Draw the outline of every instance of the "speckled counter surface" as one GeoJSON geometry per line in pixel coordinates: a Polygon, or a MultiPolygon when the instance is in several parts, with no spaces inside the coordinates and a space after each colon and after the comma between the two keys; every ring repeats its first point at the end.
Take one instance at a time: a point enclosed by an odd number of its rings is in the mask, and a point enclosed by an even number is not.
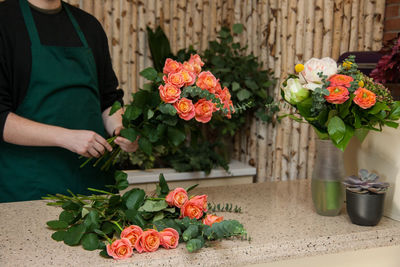
{"type": "Polygon", "coordinates": [[[228,219],[237,219],[243,223],[253,241],[228,240],[212,243],[210,247],[204,248],[197,253],[189,254],[183,245],[174,250],[161,249],[154,253],[135,254],[131,259],[120,261],[108,260],[99,256],[97,252],[86,251],[79,247],[70,247],[51,239],[52,231],[47,228],[46,221],[56,219],[61,208],[47,206],[44,201],[36,201],[0,204],[0,266],[109,266],[113,265],[126,266],[237,266],[300,257],[383,246],[400,245],[400,222],[385,218],[376,227],[364,227],[352,225],[344,211],[339,217],[324,217],[316,214],[312,208],[309,180],[300,181],[280,182],[196,189],[197,193],[209,194],[209,200],[216,203],[230,202],[242,206],[243,210],[242,214],[218,213],[228,219]]]}

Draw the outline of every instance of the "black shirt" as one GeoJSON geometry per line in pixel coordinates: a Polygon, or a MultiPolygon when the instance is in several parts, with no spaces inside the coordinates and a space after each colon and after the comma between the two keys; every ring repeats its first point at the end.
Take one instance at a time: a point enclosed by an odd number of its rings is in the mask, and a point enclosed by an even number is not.
{"type": "MultiPolygon", "coordinates": [[[[22,102],[27,92],[29,84],[32,61],[30,44],[30,40],[20,8],[18,0],[7,0],[4,2],[0,2],[0,142],[3,138],[3,133],[5,121],[9,112],[15,112],[17,108],[22,102]]],[[[118,82],[112,67],[106,35],[101,25],[95,17],[77,8],[67,4],[72,14],[77,21],[87,40],[89,46],[92,50],[95,59],[97,70],[100,95],[100,100],[102,111],[109,107],[117,100],[122,101],[123,91],[117,88],[118,82]]],[[[59,46],[82,46],[81,42],[64,8],[54,14],[45,13],[31,7],[32,14],[37,28],[41,43],[44,45],[59,46]]]]}

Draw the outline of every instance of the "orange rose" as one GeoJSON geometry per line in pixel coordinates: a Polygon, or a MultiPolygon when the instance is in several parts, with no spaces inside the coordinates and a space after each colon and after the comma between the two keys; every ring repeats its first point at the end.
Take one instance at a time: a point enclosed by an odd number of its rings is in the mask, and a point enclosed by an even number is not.
{"type": "Polygon", "coordinates": [[[200,99],[195,105],[195,117],[196,121],[204,123],[210,122],[214,108],[214,104],[210,101],[208,101],[205,99],[200,99]]]}
{"type": "Polygon", "coordinates": [[[179,88],[183,87],[185,83],[185,80],[183,76],[180,72],[176,72],[178,73],[169,73],[168,76],[164,76],[163,79],[166,84],[169,83],[179,88]]]}
{"type": "Polygon", "coordinates": [[[120,237],[123,238],[127,238],[131,243],[132,247],[135,245],[136,241],[140,236],[143,232],[142,228],[138,226],[134,225],[130,225],[130,226],[125,228],[121,233],[120,237]]]}
{"type": "Polygon", "coordinates": [[[161,85],[159,87],[159,92],[161,100],[166,103],[174,103],[179,100],[181,92],[181,90],[177,87],[171,84],[168,83],[164,85],[165,86],[161,85]]]}
{"type": "Polygon", "coordinates": [[[171,59],[172,58],[167,58],[164,66],[163,71],[164,74],[175,73],[181,70],[182,66],[182,64],[176,61],[171,59]]]}
{"type": "Polygon", "coordinates": [[[204,64],[201,59],[199,55],[195,54],[197,55],[191,55],[190,59],[189,59],[188,63],[193,66],[194,69],[196,74],[199,74],[201,72],[201,68],[204,64]]]}
{"type": "Polygon", "coordinates": [[[201,201],[193,200],[193,198],[189,200],[182,206],[181,211],[181,218],[188,217],[191,219],[196,218],[196,219],[200,219],[203,215],[203,204],[201,201]]]}
{"type": "Polygon", "coordinates": [[[221,94],[222,90],[220,82],[218,82],[216,86],[214,91],[216,92],[214,93],[218,95],[221,94]]]}
{"type": "Polygon", "coordinates": [[[121,238],[123,239],[115,240],[111,245],[109,244],[106,246],[107,254],[117,260],[121,259],[125,259],[131,257],[133,253],[133,249],[131,245],[131,242],[126,238],[121,238]]]}
{"type": "Polygon", "coordinates": [[[198,76],[198,78],[196,84],[199,87],[204,90],[208,90],[209,92],[214,94],[215,92],[215,87],[217,86],[218,82],[218,81],[212,73],[208,71],[204,72],[201,72],[198,76]]]}
{"type": "Polygon", "coordinates": [[[333,75],[327,80],[330,81],[330,85],[331,87],[338,86],[343,86],[348,88],[352,85],[350,83],[355,80],[350,76],[340,74],[336,74],[334,75],[333,75]]]}
{"type": "Polygon", "coordinates": [[[151,229],[144,231],[140,237],[137,240],[135,244],[135,248],[139,253],[146,252],[152,252],[156,251],[159,247],[161,241],[160,240],[160,234],[156,231],[152,229],[151,229]]]}
{"type": "Polygon", "coordinates": [[[192,119],[195,115],[195,108],[192,102],[193,101],[186,98],[182,98],[173,104],[180,118],[185,120],[187,121],[192,119]]]}
{"type": "Polygon", "coordinates": [[[182,66],[182,70],[183,69],[189,72],[194,72],[194,73],[196,72],[194,66],[188,62],[184,62],[182,66]]]}
{"type": "Polygon", "coordinates": [[[190,72],[186,70],[182,70],[178,73],[181,74],[184,80],[185,86],[190,86],[194,84],[196,79],[196,74],[194,72],[190,72]]]}
{"type": "Polygon", "coordinates": [[[201,206],[202,206],[204,212],[206,212],[208,207],[207,204],[207,195],[198,195],[200,196],[195,196],[192,198],[191,199],[192,202],[200,205],[201,206]]]}
{"type": "Polygon", "coordinates": [[[231,95],[228,88],[227,87],[223,87],[225,88],[218,94],[218,98],[220,99],[222,103],[227,102],[229,102],[231,99],[231,95]]]}
{"type": "Polygon", "coordinates": [[[208,214],[204,219],[203,217],[202,223],[206,225],[212,226],[212,224],[223,221],[223,216],[219,217],[215,215],[208,214]]]}
{"type": "Polygon", "coordinates": [[[376,94],[364,88],[360,87],[354,92],[355,96],[353,100],[357,105],[364,109],[367,109],[375,105],[376,101],[376,94]]]}
{"type": "Polygon", "coordinates": [[[179,235],[177,231],[175,229],[171,228],[166,228],[159,233],[161,238],[161,244],[164,248],[169,249],[173,249],[177,247],[179,242],[179,235]]]}
{"type": "Polygon", "coordinates": [[[334,104],[341,104],[348,100],[349,98],[349,92],[346,87],[340,86],[331,86],[326,89],[331,93],[328,96],[324,96],[327,101],[328,102],[334,104]]]}
{"type": "Polygon", "coordinates": [[[179,208],[181,208],[188,199],[188,196],[186,190],[183,188],[177,188],[172,191],[166,196],[166,202],[171,206],[175,206],[179,208]]]}

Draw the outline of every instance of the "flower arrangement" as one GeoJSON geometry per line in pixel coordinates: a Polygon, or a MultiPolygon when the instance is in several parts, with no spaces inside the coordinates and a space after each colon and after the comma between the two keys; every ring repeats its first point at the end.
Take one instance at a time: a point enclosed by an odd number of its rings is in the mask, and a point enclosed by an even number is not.
{"type": "MultiPolygon", "coordinates": [[[[89,188],[89,190],[103,195],[76,195],[70,192],[71,196],[60,195],[49,195],[42,199],[53,200],[47,205],[61,206],[63,210],[59,215],[59,219],[47,222],[47,226],[56,231],[51,237],[57,241],[62,241],[66,244],[72,246],[81,244],[85,250],[101,250],[100,255],[117,259],[125,259],[131,257],[135,252],[140,253],[157,251],[161,247],[168,249],[175,249],[180,242],[186,242],[186,247],[189,252],[193,252],[203,247],[207,241],[233,237],[240,237],[247,240],[247,234],[242,224],[235,220],[227,220],[208,212],[212,206],[207,201],[207,195],[196,195],[191,197],[187,194],[198,185],[187,188],[176,188],[171,191],[162,174],[159,178],[159,182],[154,195],[146,195],[143,190],[136,188],[130,190],[122,195],[97,189],[89,188]]],[[[118,170],[115,175],[116,184],[110,187],[111,191],[127,189],[128,183],[126,174],[118,170]]],[[[232,211],[232,205],[227,205],[226,211],[232,211]]],[[[236,206],[234,212],[241,212],[236,206]]]]}
{"type": "MultiPolygon", "coordinates": [[[[132,95],[133,101],[125,107],[125,111],[122,116],[124,129],[119,134],[133,142],[138,138],[139,149],[134,153],[128,155],[134,157],[136,165],[142,165],[146,168],[152,167],[154,162],[157,158],[166,159],[177,159],[183,153],[188,150],[185,146],[185,139],[193,144],[202,142],[202,140],[196,140],[196,134],[189,134],[200,127],[199,123],[204,124],[208,123],[216,113],[220,113],[225,119],[230,118],[235,111],[228,88],[222,88],[220,81],[209,71],[201,70],[204,64],[199,55],[191,55],[190,59],[182,63],[170,58],[166,58],[162,73],[158,73],[154,68],[148,68],[139,73],[151,82],[144,85],[142,89],[132,95]],[[148,159],[147,165],[139,160],[143,159],[148,159]],[[186,139],[188,134],[191,140],[186,139]]],[[[215,152],[208,149],[204,155],[200,155],[203,159],[208,154],[209,161],[201,161],[192,160],[193,164],[189,167],[208,172],[214,167],[221,166],[227,169],[227,163],[215,152]]],[[[107,141],[115,148],[112,152],[107,152],[92,165],[96,166],[103,163],[102,169],[106,169],[127,155],[114,144],[115,136],[107,141]]],[[[110,111],[110,116],[122,107],[119,102],[115,102],[110,111]]],[[[88,164],[94,158],[89,158],[81,166],[88,164]]]]}
{"type": "Polygon", "coordinates": [[[333,59],[329,58],[318,59],[312,58],[304,64],[297,64],[295,68],[296,74],[291,74],[283,81],[281,93],[286,102],[296,109],[296,114],[287,114],[282,117],[288,116],[300,122],[307,121],[315,130],[320,139],[331,139],[334,145],[343,151],[352,137],[356,136],[362,141],[370,130],[381,131],[384,125],[395,128],[399,127],[397,121],[400,117],[400,102],[393,100],[388,90],[382,85],[358,71],[354,56],[349,56],[339,68],[333,59]]]}

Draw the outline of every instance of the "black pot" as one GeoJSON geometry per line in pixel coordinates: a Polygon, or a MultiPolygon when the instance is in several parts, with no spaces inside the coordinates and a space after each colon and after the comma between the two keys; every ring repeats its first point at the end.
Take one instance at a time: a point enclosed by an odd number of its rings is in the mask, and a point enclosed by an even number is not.
{"type": "Polygon", "coordinates": [[[346,189],[346,202],[347,212],[351,220],[354,224],[365,226],[374,226],[378,224],[383,214],[384,201],[386,193],[381,194],[367,193],[361,194],[352,192],[346,189]]]}

